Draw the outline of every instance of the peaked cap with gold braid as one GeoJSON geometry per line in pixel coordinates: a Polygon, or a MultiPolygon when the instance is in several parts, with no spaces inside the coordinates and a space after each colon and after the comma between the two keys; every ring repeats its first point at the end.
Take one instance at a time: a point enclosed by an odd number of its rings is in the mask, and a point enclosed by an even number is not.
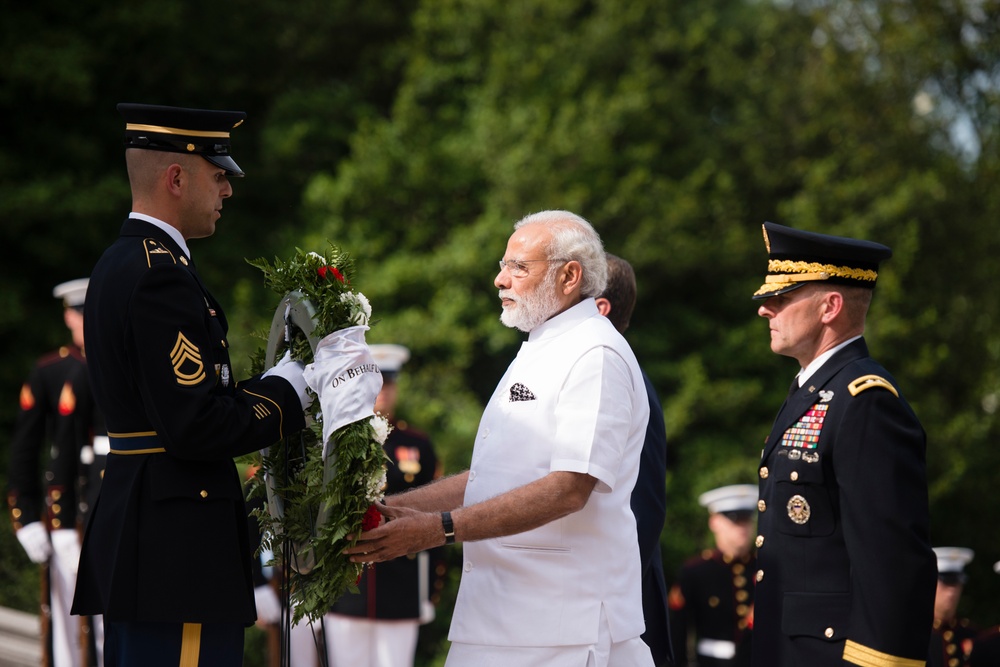
{"type": "Polygon", "coordinates": [[[890,257],[893,253],[889,247],[875,242],[839,237],[799,230],[766,221],[763,225],[764,240],[769,254],[768,270],[765,282],[753,295],[754,299],[763,299],[785,293],[798,288],[810,282],[823,281],[834,284],[853,285],[874,289],[876,281],[879,262],[890,257]]]}
{"type": "Polygon", "coordinates": [[[243,177],[244,173],[230,155],[230,131],[244,122],[247,113],[240,111],[222,111],[127,103],[120,103],[116,107],[126,122],[125,139],[125,148],[133,148],[199,155],[218,167],[226,170],[226,175],[232,177],[243,177]]]}

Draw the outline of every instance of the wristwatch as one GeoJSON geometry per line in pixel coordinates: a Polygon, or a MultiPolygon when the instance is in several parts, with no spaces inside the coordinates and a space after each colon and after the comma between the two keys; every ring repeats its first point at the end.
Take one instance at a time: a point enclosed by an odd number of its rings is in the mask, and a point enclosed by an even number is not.
{"type": "Polygon", "coordinates": [[[455,536],[454,527],[450,512],[441,512],[441,520],[445,535],[445,544],[451,544],[455,543],[455,536]]]}

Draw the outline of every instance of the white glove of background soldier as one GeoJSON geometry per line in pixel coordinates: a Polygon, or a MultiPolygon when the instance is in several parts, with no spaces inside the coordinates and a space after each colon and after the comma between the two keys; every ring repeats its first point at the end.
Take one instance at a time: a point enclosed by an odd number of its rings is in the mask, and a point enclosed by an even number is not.
{"type": "Polygon", "coordinates": [[[52,546],[49,540],[48,532],[44,525],[39,521],[35,521],[24,526],[16,531],[16,537],[21,544],[31,561],[35,563],[43,563],[47,562],[52,552],[52,546]]]}

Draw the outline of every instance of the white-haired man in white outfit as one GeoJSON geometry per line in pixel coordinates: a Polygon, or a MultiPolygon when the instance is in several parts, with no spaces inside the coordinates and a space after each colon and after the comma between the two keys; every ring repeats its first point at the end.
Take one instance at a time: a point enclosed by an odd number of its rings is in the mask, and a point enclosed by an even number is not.
{"type": "Polygon", "coordinates": [[[652,659],[640,636],[643,631],[639,556],[635,520],[628,501],[636,480],[649,409],[641,373],[629,345],[594,305],[607,280],[607,263],[600,238],[586,219],[565,211],[547,211],[527,216],[515,225],[494,283],[500,294],[503,324],[530,333],[486,406],[479,426],[470,469],[415,490],[388,497],[383,512],[390,521],[367,533],[348,551],[354,561],[375,562],[451,542],[463,541],[463,573],[449,636],[452,643],[446,666],[651,667],[652,659]]]}

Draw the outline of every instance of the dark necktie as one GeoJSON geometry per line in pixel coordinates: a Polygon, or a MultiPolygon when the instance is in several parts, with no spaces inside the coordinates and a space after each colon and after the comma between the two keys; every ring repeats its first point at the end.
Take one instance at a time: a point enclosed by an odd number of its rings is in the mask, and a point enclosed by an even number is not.
{"type": "Polygon", "coordinates": [[[800,388],[798,374],[793,379],[789,387],[787,396],[786,397],[786,401],[791,399],[794,393],[800,388]]]}

